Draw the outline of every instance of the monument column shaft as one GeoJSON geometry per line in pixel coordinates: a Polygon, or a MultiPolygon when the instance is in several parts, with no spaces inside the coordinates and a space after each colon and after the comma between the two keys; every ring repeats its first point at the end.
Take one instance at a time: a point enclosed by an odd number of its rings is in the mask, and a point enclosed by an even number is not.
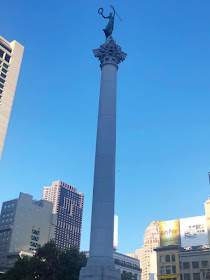
{"type": "Polygon", "coordinates": [[[95,163],[94,180],[93,195],[92,218],[91,229],[90,252],[90,262],[92,257],[101,258],[101,263],[113,261],[113,238],[114,216],[115,181],[115,166],[116,144],[116,98],[117,66],[112,64],[106,64],[102,66],[100,96],[98,118],[97,137],[96,148],[95,163]],[[110,257],[110,260],[106,259],[110,257]]]}
{"type": "Polygon", "coordinates": [[[101,68],[101,81],[99,107],[96,146],[95,163],[93,192],[92,215],[91,227],[90,248],[89,256],[86,267],[83,267],[80,272],[80,280],[120,280],[121,278],[120,270],[115,268],[113,256],[113,241],[114,219],[115,184],[115,166],[116,144],[116,104],[117,76],[118,64],[125,60],[126,55],[110,36],[102,46],[101,44],[100,48],[93,50],[95,57],[99,59],[101,68]]]}

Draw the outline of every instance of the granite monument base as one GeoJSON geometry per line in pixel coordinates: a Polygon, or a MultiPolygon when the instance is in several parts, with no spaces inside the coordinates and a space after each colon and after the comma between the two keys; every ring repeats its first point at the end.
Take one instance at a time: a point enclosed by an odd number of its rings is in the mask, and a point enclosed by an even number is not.
{"type": "Polygon", "coordinates": [[[98,266],[90,267],[92,266],[83,267],[80,272],[80,275],[79,280],[121,280],[121,274],[120,270],[112,266],[107,266],[101,265],[103,266],[98,266]]]}

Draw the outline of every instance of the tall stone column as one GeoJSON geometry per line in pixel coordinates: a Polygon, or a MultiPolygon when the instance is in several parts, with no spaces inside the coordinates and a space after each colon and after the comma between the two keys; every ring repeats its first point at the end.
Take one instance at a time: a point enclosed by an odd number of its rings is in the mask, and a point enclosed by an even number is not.
{"type": "Polygon", "coordinates": [[[115,166],[116,144],[116,104],[117,76],[118,64],[126,59],[126,55],[110,36],[102,46],[99,49],[93,50],[95,56],[100,60],[101,74],[101,82],[99,108],[95,160],[94,181],[93,192],[92,215],[91,229],[90,248],[89,256],[87,266],[80,271],[80,280],[86,279],[97,280],[120,279],[120,271],[115,268],[113,257],[113,240],[114,218],[115,183],[115,166]]]}

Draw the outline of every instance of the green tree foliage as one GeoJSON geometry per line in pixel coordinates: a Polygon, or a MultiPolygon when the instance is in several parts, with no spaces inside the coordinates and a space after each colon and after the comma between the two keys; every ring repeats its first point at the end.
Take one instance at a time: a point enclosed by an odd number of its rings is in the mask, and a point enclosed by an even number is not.
{"type": "Polygon", "coordinates": [[[130,272],[123,272],[121,275],[121,280],[137,280],[137,275],[136,274],[134,275],[130,272]]]}
{"type": "Polygon", "coordinates": [[[80,253],[78,249],[73,247],[63,252],[56,248],[55,244],[52,240],[46,244],[38,249],[35,255],[31,258],[24,257],[23,259],[19,259],[15,262],[14,267],[7,271],[7,272],[0,280],[30,280],[34,279],[45,280],[78,280],[81,267],[86,266],[86,257],[84,253],[80,253]]]}

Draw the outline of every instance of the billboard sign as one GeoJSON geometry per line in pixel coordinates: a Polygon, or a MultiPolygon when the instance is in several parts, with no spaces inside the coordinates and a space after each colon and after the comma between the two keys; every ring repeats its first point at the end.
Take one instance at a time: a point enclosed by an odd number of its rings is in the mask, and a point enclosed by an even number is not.
{"type": "Polygon", "coordinates": [[[204,216],[199,216],[195,217],[182,219],[180,219],[180,228],[181,242],[181,246],[184,247],[198,246],[203,245],[207,245],[208,243],[208,235],[206,221],[206,217],[204,216]]]}
{"type": "Polygon", "coordinates": [[[171,220],[169,221],[164,221],[159,223],[160,237],[160,246],[166,246],[171,245],[180,244],[180,235],[179,224],[179,220],[171,220]]]}

